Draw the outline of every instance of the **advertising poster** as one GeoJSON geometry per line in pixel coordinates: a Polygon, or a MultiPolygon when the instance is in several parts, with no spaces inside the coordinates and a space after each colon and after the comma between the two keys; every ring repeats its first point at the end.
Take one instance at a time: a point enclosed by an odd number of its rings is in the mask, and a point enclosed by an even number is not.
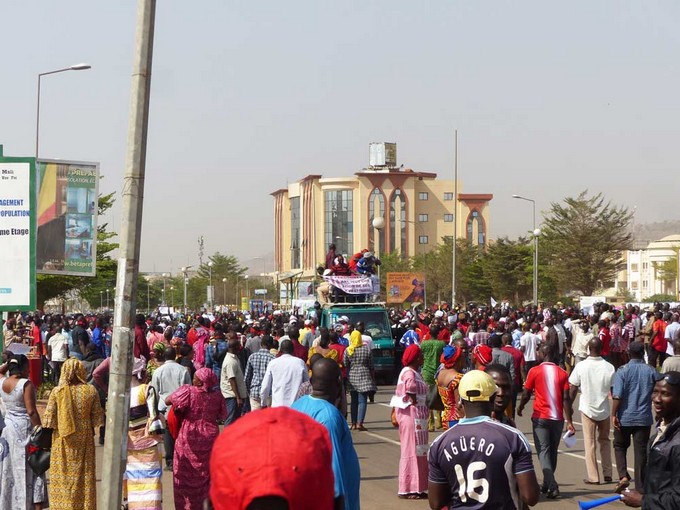
{"type": "Polygon", "coordinates": [[[33,158],[2,158],[0,153],[0,310],[34,310],[36,305],[35,250],[36,221],[35,206],[35,175],[33,158]]]}
{"type": "Polygon", "coordinates": [[[97,163],[69,162],[65,161],[39,160],[37,175],[38,197],[36,262],[38,272],[44,274],[56,274],[82,276],[96,276],[96,246],[99,167],[97,163]]]}
{"type": "Polygon", "coordinates": [[[407,272],[390,272],[386,276],[387,303],[401,304],[424,303],[425,297],[425,279],[423,273],[407,272]]]}
{"type": "Polygon", "coordinates": [[[298,281],[297,284],[297,299],[305,300],[308,299],[316,299],[315,294],[315,289],[314,282],[310,281],[298,281]]]}

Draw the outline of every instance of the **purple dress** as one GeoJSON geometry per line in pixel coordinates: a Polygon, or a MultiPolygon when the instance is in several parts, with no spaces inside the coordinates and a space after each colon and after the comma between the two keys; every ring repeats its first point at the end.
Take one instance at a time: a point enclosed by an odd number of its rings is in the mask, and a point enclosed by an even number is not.
{"type": "Polygon", "coordinates": [[[171,400],[174,411],[183,420],[175,446],[173,469],[173,483],[175,507],[178,510],[202,510],[204,500],[208,497],[210,484],[209,463],[212,447],[219,433],[218,420],[226,420],[226,403],[219,390],[209,391],[190,385],[183,385],[171,395],[171,400]]]}
{"type": "Polygon", "coordinates": [[[396,408],[396,417],[399,424],[399,431],[401,447],[401,452],[399,470],[399,487],[398,494],[403,495],[414,493],[423,493],[427,491],[428,481],[428,467],[427,454],[429,445],[428,440],[428,424],[429,410],[426,404],[426,399],[428,387],[420,374],[409,367],[404,367],[399,376],[395,394],[405,400],[408,394],[416,395],[416,405],[410,405],[404,409],[396,408]]]}

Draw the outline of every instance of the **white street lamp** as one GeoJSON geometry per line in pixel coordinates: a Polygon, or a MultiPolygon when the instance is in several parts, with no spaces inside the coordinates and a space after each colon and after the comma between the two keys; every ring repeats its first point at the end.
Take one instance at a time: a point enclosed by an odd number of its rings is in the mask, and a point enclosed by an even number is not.
{"type": "Polygon", "coordinates": [[[533,225],[534,247],[533,276],[533,302],[536,307],[538,304],[538,240],[541,230],[536,228],[536,217],[535,200],[517,195],[516,193],[511,196],[516,199],[527,201],[532,203],[533,213],[533,225]]]}
{"type": "Polygon", "coordinates": [[[207,264],[209,268],[209,294],[208,292],[209,298],[208,303],[210,308],[212,309],[213,303],[213,299],[212,278],[212,268],[215,262],[211,261],[210,260],[207,264]]]}
{"type": "Polygon", "coordinates": [[[43,76],[70,71],[74,71],[87,70],[91,68],[91,65],[84,63],[80,63],[68,67],[47,72],[38,74],[37,101],[36,124],[36,140],[35,157],[39,158],[39,138],[40,116],[40,103],[41,81],[41,77],[43,76]]]}

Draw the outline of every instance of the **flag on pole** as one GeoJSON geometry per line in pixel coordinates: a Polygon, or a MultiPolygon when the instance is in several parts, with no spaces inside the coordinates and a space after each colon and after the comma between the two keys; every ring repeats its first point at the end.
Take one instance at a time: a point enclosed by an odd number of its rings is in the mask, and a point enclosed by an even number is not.
{"type": "Polygon", "coordinates": [[[490,297],[490,301],[492,309],[493,308],[495,308],[497,304],[497,301],[492,297],[490,297]]]}

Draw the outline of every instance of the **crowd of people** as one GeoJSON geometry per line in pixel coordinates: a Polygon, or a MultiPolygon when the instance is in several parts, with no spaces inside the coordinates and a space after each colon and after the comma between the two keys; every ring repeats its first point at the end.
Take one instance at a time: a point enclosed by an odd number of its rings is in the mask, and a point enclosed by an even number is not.
{"type": "MultiPolygon", "coordinates": [[[[422,310],[390,311],[395,342],[404,348],[393,402],[392,422],[399,430],[401,449],[397,494],[402,499],[428,499],[432,509],[465,507],[476,501],[477,508],[518,508],[536,503],[542,492],[548,500],[561,497],[556,476],[559,443],[564,432],[574,433],[573,407],[578,399],[586,455],[584,484],[611,484],[628,505],[670,509],[680,504],[680,493],[673,481],[679,472],[676,447],[680,440],[680,327],[677,311],[659,303],[649,311],[598,304],[588,311],[565,306],[512,308],[504,304],[496,307],[473,306],[452,310],[442,307],[422,310]],[[533,396],[532,428],[543,482],[538,484],[527,439],[514,425],[533,396]],[[625,457],[633,439],[634,475],[629,472],[625,457]],[[613,472],[609,434],[613,426],[617,473],[613,472]],[[648,443],[655,418],[658,424],[649,449],[648,443]],[[433,443],[429,432],[444,431],[433,443]]],[[[136,317],[124,499],[129,508],[162,508],[162,469],[172,470],[175,508],[200,509],[209,498],[215,508],[273,508],[300,500],[298,507],[359,509],[360,469],[350,430],[365,431],[366,406],[376,391],[370,336],[358,325],[341,316],[331,330],[318,327],[314,318],[276,310],[256,315],[236,312],[213,315],[136,317]],[[331,496],[320,495],[306,507],[292,487],[310,470],[283,444],[258,452],[274,425],[286,422],[291,436],[300,430],[321,463],[327,450],[331,474],[331,496]],[[268,487],[245,495],[238,477],[252,476],[256,457],[277,474],[268,487]],[[272,467],[284,458],[294,466],[287,474],[272,467]],[[232,437],[253,435],[238,448],[232,437]],[[238,476],[223,464],[229,460],[238,467],[238,476]],[[215,445],[227,441],[231,448],[219,450],[215,445]],[[313,441],[314,430],[326,431],[313,441]],[[328,496],[328,507],[318,503],[328,496]],[[310,420],[322,429],[309,428],[310,420]]],[[[10,454],[1,457],[0,508],[40,508],[49,500],[50,508],[95,509],[94,429],[104,443],[103,415],[108,391],[111,330],[107,316],[27,316],[4,325],[7,347],[20,338],[19,328],[47,361],[46,371],[58,384],[51,393],[42,420],[36,410],[35,388],[28,379],[28,358],[5,351],[1,396],[6,408],[1,442],[10,454]],[[26,465],[26,451],[12,446],[26,440],[37,425],[53,431],[49,484],[26,465]]]]}

